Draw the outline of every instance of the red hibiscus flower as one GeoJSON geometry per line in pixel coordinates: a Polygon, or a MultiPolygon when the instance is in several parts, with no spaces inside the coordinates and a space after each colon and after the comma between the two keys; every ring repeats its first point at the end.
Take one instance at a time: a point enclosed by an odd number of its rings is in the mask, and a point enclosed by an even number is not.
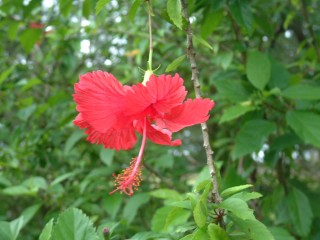
{"type": "Polygon", "coordinates": [[[74,99],[77,104],[77,110],[79,113],[73,123],[79,127],[87,130],[84,132],[88,135],[87,140],[92,143],[103,144],[105,148],[120,150],[121,149],[127,150],[133,147],[137,141],[136,132],[142,134],[142,143],[138,156],[132,160],[131,165],[116,177],[116,189],[111,194],[118,190],[126,194],[131,196],[140,184],[141,178],[141,163],[145,145],[147,138],[155,143],[163,145],[176,146],[181,145],[181,139],[172,140],[172,133],[180,130],[188,126],[205,122],[209,117],[208,113],[214,106],[214,102],[209,99],[185,99],[187,92],[183,84],[183,80],[177,73],[175,76],[165,75],[157,76],[151,75],[145,85],[140,83],[132,86],[123,86],[113,75],[106,72],[98,71],[80,76],[80,81],[74,85],[75,90],[74,99]]]}

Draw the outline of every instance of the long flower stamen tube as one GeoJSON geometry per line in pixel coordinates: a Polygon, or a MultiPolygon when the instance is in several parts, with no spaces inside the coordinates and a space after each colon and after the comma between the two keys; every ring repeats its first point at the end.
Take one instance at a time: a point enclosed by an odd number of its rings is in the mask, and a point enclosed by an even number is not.
{"type": "Polygon", "coordinates": [[[112,194],[118,191],[122,192],[132,197],[134,189],[135,190],[137,190],[138,186],[139,186],[142,179],[141,164],[145,146],[146,142],[146,119],[144,119],[144,123],[142,141],[138,157],[134,158],[127,169],[123,170],[123,172],[117,176],[115,176],[116,187],[117,188],[108,194],[112,194]]]}

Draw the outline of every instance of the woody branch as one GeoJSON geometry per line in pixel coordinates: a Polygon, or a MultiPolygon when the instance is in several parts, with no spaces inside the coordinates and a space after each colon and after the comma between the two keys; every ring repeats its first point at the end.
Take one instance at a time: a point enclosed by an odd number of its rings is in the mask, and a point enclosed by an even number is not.
{"type": "MultiPolygon", "coordinates": [[[[189,19],[188,6],[186,0],[182,0],[182,7],[185,18],[187,22],[186,32],[187,36],[187,54],[190,64],[192,72],[192,76],[191,79],[193,83],[196,97],[199,98],[201,97],[200,83],[199,78],[199,73],[196,62],[195,51],[193,46],[192,35],[191,25],[189,19]]],[[[220,203],[222,200],[219,193],[218,184],[216,174],[216,170],[214,166],[213,157],[213,150],[211,149],[209,137],[208,128],[206,123],[202,123],[201,125],[204,143],[204,147],[206,152],[207,160],[207,165],[208,165],[212,183],[213,184],[212,193],[212,198],[214,203],[220,203]]]]}

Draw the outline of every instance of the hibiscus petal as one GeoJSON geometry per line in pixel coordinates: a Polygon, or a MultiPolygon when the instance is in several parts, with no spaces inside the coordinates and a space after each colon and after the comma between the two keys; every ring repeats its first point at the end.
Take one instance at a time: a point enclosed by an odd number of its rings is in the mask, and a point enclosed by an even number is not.
{"type": "Polygon", "coordinates": [[[158,77],[152,75],[146,85],[150,95],[154,101],[153,107],[158,111],[164,113],[168,112],[174,107],[181,104],[185,98],[187,93],[186,89],[183,85],[183,79],[176,73],[175,76],[167,75],[161,75],[158,77]]]}
{"type": "Polygon", "coordinates": [[[137,138],[135,134],[133,125],[132,124],[126,127],[127,128],[117,129],[110,129],[103,133],[97,131],[88,124],[83,118],[82,114],[80,113],[73,122],[74,124],[78,126],[82,129],[84,128],[88,129],[84,132],[88,135],[87,140],[92,143],[101,144],[103,144],[105,148],[120,150],[121,149],[127,150],[131,148],[136,144],[137,138]]]}
{"type": "MultiPolygon", "coordinates": [[[[150,123],[147,123],[147,130],[146,135],[147,133],[147,138],[154,142],[154,143],[162,145],[174,146],[178,146],[182,144],[181,140],[179,139],[178,139],[171,141],[172,139],[172,132],[166,129],[163,129],[155,125],[151,125],[150,123]]],[[[137,129],[140,134],[142,134],[142,128],[139,128],[137,129]]]]}
{"type": "Polygon", "coordinates": [[[185,127],[205,122],[209,117],[208,112],[214,107],[214,103],[212,100],[208,99],[197,98],[193,100],[188,98],[183,104],[176,107],[172,109],[170,113],[165,115],[163,119],[156,119],[156,122],[159,127],[166,128],[173,132],[177,132],[185,127]]]}
{"type": "Polygon", "coordinates": [[[127,93],[125,102],[127,115],[134,115],[137,117],[143,117],[147,115],[153,117],[162,116],[169,111],[174,107],[181,104],[185,98],[187,93],[183,84],[183,80],[177,73],[174,77],[167,75],[162,75],[158,77],[154,75],[150,76],[149,80],[145,86],[140,83],[132,87],[132,91],[127,93]]]}
{"type": "Polygon", "coordinates": [[[81,75],[79,83],[75,84],[75,94],[73,95],[74,99],[77,104],[77,110],[82,114],[82,118],[93,128],[98,132],[105,133],[109,129],[114,128],[112,127],[120,128],[120,123],[123,123],[122,119],[125,90],[121,84],[113,75],[106,72],[98,71],[81,75]]]}

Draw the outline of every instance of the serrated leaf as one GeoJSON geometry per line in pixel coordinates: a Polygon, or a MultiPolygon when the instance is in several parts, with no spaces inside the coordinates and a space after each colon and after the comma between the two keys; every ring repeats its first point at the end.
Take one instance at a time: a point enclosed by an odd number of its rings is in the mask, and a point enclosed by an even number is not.
{"type": "Polygon", "coordinates": [[[235,105],[237,106],[233,106],[224,110],[223,114],[219,122],[221,125],[221,123],[230,121],[235,119],[247,113],[248,112],[255,110],[255,107],[251,105],[235,105]]]}
{"type": "Polygon", "coordinates": [[[175,70],[184,60],[186,56],[187,55],[182,55],[184,56],[181,56],[177,58],[172,62],[169,64],[165,70],[165,72],[170,72],[175,70]]]}
{"type": "Polygon", "coordinates": [[[271,240],[275,240],[273,236],[268,229],[264,224],[255,219],[244,219],[231,215],[230,216],[231,220],[232,219],[236,226],[240,228],[246,235],[250,240],[267,240],[265,239],[271,240]]]}
{"type": "Polygon", "coordinates": [[[166,223],[166,219],[167,217],[174,208],[175,207],[166,206],[158,209],[157,210],[153,216],[151,223],[151,227],[152,231],[159,232],[163,231],[164,227],[166,223]]]}
{"type": "Polygon", "coordinates": [[[249,34],[252,32],[253,26],[253,18],[251,10],[249,1],[247,0],[230,0],[229,3],[229,7],[232,15],[236,21],[238,25],[239,25],[246,30],[249,34]]]}
{"type": "Polygon", "coordinates": [[[54,219],[51,219],[45,226],[41,233],[39,237],[39,240],[50,240],[51,238],[53,225],[54,219]]]}
{"type": "Polygon", "coordinates": [[[129,20],[133,22],[136,15],[138,9],[141,3],[141,0],[135,0],[130,9],[128,14],[129,20]]]}
{"type": "Polygon", "coordinates": [[[233,158],[237,158],[245,155],[251,153],[259,151],[261,149],[267,138],[271,133],[275,131],[276,127],[274,123],[269,121],[257,119],[258,120],[252,120],[245,123],[240,129],[236,137],[236,143],[232,152],[233,158]]]}
{"type": "Polygon", "coordinates": [[[194,40],[194,41],[199,43],[211,50],[213,50],[213,48],[207,41],[200,37],[198,37],[194,35],[192,36],[194,40]]]}
{"type": "Polygon", "coordinates": [[[227,198],[221,203],[220,203],[219,207],[225,209],[229,211],[234,215],[239,218],[244,219],[255,219],[255,217],[253,214],[253,210],[249,208],[246,202],[240,199],[236,198],[227,198]]]}
{"type": "Polygon", "coordinates": [[[95,14],[98,15],[101,11],[110,1],[111,0],[99,0],[96,4],[95,10],[95,14]]]}
{"type": "Polygon", "coordinates": [[[52,236],[51,240],[97,240],[99,239],[92,222],[90,220],[81,210],[73,208],[74,209],[69,209],[64,212],[60,214],[55,225],[53,229],[52,236]]]}
{"type": "Polygon", "coordinates": [[[180,29],[182,29],[182,11],[181,4],[180,0],[168,0],[167,3],[167,12],[169,17],[176,26],[180,29]]]}
{"type": "Polygon", "coordinates": [[[287,202],[290,217],[295,227],[295,230],[299,236],[306,237],[307,237],[310,231],[313,216],[309,200],[305,194],[301,191],[295,188],[292,188],[288,195],[286,200],[287,202]]]}
{"type": "Polygon", "coordinates": [[[319,100],[320,98],[320,87],[303,84],[298,84],[293,86],[292,86],[284,90],[281,95],[284,97],[292,99],[311,100],[319,100]]]}
{"type": "Polygon", "coordinates": [[[313,144],[315,146],[320,147],[320,115],[315,113],[310,112],[298,111],[291,111],[286,113],[286,119],[289,125],[295,132],[299,137],[307,143],[313,144]]]}
{"type": "Polygon", "coordinates": [[[268,82],[269,82],[271,74],[271,65],[268,56],[258,51],[252,51],[248,53],[248,58],[246,68],[247,77],[253,86],[260,90],[263,90],[268,82]]]}
{"type": "Polygon", "coordinates": [[[218,225],[212,223],[208,225],[208,227],[207,232],[210,238],[210,240],[229,240],[230,238],[229,239],[228,235],[225,230],[218,226],[218,225]]]}
{"type": "Polygon", "coordinates": [[[244,190],[245,189],[252,187],[254,185],[248,184],[244,184],[246,185],[243,185],[232,187],[226,189],[222,192],[221,193],[221,197],[224,198],[228,197],[229,196],[244,190]]]}

